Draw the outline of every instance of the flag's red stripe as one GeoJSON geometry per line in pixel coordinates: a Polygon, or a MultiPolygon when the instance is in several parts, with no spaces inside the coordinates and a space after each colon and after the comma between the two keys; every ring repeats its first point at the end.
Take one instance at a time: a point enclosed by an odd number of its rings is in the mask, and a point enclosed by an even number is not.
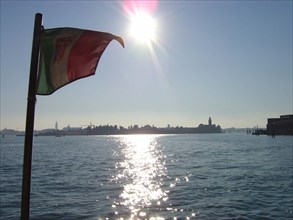
{"type": "Polygon", "coordinates": [[[68,78],[70,82],[87,76],[95,74],[96,67],[103,52],[111,40],[111,35],[107,34],[94,32],[85,30],[72,48],[69,54],[67,70],[68,78]]]}

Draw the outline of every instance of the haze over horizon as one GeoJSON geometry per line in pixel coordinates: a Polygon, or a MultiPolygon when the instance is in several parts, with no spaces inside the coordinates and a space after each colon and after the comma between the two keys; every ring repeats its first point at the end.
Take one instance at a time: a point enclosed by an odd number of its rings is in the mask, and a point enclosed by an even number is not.
{"type": "Polygon", "coordinates": [[[292,91],[292,22],[292,1],[151,1],[156,3],[146,7],[155,23],[155,31],[152,42],[142,43],[128,32],[132,19],[126,9],[126,1],[5,1],[1,1],[1,72],[0,85],[1,96],[0,129],[8,128],[20,130],[24,130],[25,126],[28,84],[29,76],[33,29],[35,13],[43,13],[43,28],[71,27],[108,32],[123,37],[125,44],[124,50],[117,42],[111,42],[101,58],[94,76],[79,80],[62,88],[49,96],[37,96],[35,119],[35,130],[53,128],[57,120],[60,129],[67,126],[77,127],[90,124],[97,125],[120,125],[126,127],[132,125],[153,125],[157,127],[177,126],[192,127],[207,123],[208,117],[212,118],[214,124],[219,125],[223,128],[244,128],[257,126],[261,128],[266,126],[267,118],[277,118],[281,115],[292,114],[292,91]]]}

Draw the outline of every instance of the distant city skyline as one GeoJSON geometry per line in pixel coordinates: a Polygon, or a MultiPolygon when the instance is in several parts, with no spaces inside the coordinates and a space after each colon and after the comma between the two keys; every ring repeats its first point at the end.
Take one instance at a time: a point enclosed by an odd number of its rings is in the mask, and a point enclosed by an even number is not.
{"type": "Polygon", "coordinates": [[[214,123],[224,128],[237,128],[266,127],[267,119],[292,113],[293,90],[292,85],[292,1],[152,1],[157,4],[138,6],[145,8],[156,23],[156,32],[151,43],[140,42],[131,35],[129,31],[133,19],[129,13],[130,7],[123,1],[15,1],[1,1],[1,23],[0,90],[1,94],[0,129],[8,128],[21,130],[25,128],[27,96],[34,17],[36,12],[43,13],[43,28],[70,27],[109,32],[122,37],[125,43],[124,50],[116,41],[110,44],[101,59],[95,75],[75,82],[62,88],[49,96],[37,96],[35,119],[35,129],[54,128],[57,120],[59,129],[69,125],[75,127],[86,124],[103,125],[108,124],[126,126],[136,124],[140,126],[149,124],[157,127],[176,126],[192,127],[204,123],[211,117],[214,123]]]}
{"type": "MultiPolygon", "coordinates": [[[[206,125],[202,123],[197,126],[188,127],[184,127],[179,125],[171,127],[169,123],[166,127],[157,127],[153,125],[145,125],[141,126],[137,125],[131,125],[126,127],[119,125],[94,125],[92,124],[75,127],[72,127],[69,125],[60,129],[58,127],[58,122],[55,123],[55,128],[48,128],[40,130],[34,130],[34,136],[54,136],[61,137],[59,136],[82,135],[120,135],[143,134],[187,134],[210,133],[223,133],[221,126],[213,124],[210,116],[206,125]]],[[[20,131],[9,129],[5,129],[0,131],[4,139],[4,135],[12,135],[23,136],[25,131],[20,131]]]]}
{"type": "MultiPolygon", "coordinates": [[[[160,128],[171,128],[180,127],[193,128],[197,127],[201,125],[213,125],[222,127],[220,124],[214,123],[211,117],[210,117],[204,122],[203,122],[189,126],[184,126],[180,124],[172,125],[173,124],[168,124],[161,126],[157,126],[153,123],[143,124],[136,124],[138,123],[123,125],[115,123],[113,124],[108,123],[104,124],[95,124],[91,123],[79,125],[76,125],[68,123],[67,124],[63,126],[59,126],[58,120],[54,122],[56,123],[52,123],[52,126],[47,127],[39,129],[33,129],[37,131],[48,130],[64,130],[72,128],[76,129],[77,128],[84,128],[91,127],[91,128],[103,126],[115,126],[119,127],[128,128],[136,126],[140,128],[147,126],[155,127],[160,128]]],[[[256,125],[255,126],[247,127],[226,127],[222,129],[229,129],[233,128],[238,129],[248,129],[257,128],[260,126],[256,125]]],[[[6,128],[1,128],[0,132],[1,131],[9,129],[8,130],[24,131],[24,128],[23,130],[16,128],[8,128],[4,127],[6,128]]],[[[259,128],[265,128],[266,126],[262,127],[259,128]]]]}
{"type": "MultiPolygon", "coordinates": [[[[136,126],[141,127],[148,126],[152,126],[162,128],[175,127],[179,126],[179,127],[183,126],[179,124],[175,125],[168,124],[165,126],[159,127],[161,126],[157,126],[153,123],[145,124],[141,125],[137,124],[130,124],[126,126],[125,125],[115,124],[108,124],[110,123],[104,124],[92,124],[94,123],[85,124],[78,126],[70,125],[70,123],[69,123],[65,126],[59,127],[58,121],[56,121],[54,125],[54,128],[53,126],[49,128],[49,127],[44,129],[56,129],[54,130],[62,129],[70,127],[81,128],[88,127],[105,126],[121,126],[127,128],[131,126],[136,126]]],[[[196,125],[190,126],[191,127],[196,127],[200,125],[200,124],[209,125],[213,125],[213,124],[217,126],[219,125],[220,127],[220,124],[213,123],[213,121],[211,117],[210,117],[204,122],[200,123],[196,125]]]]}

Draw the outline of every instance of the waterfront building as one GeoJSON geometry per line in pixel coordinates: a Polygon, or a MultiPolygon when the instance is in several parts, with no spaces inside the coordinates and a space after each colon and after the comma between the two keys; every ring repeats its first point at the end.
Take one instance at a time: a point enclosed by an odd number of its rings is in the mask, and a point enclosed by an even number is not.
{"type": "Polygon", "coordinates": [[[268,118],[267,121],[267,134],[270,135],[274,136],[275,135],[293,135],[293,114],[289,114],[291,115],[281,115],[280,118],[268,118]]]}

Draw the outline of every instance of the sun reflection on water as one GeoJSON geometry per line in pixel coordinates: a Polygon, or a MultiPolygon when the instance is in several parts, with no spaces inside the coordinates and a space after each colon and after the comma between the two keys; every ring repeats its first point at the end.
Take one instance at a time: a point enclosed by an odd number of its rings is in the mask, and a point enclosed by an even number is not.
{"type": "Polygon", "coordinates": [[[159,206],[162,201],[168,201],[167,192],[162,189],[163,179],[167,172],[165,165],[164,156],[156,139],[157,136],[151,135],[129,135],[127,136],[122,136],[120,142],[121,143],[120,156],[124,158],[116,164],[116,168],[118,171],[114,178],[116,182],[123,184],[123,191],[119,197],[119,201],[115,201],[115,206],[125,206],[131,213],[131,217],[138,216],[143,217],[147,214],[142,210],[151,206],[159,206]]]}

